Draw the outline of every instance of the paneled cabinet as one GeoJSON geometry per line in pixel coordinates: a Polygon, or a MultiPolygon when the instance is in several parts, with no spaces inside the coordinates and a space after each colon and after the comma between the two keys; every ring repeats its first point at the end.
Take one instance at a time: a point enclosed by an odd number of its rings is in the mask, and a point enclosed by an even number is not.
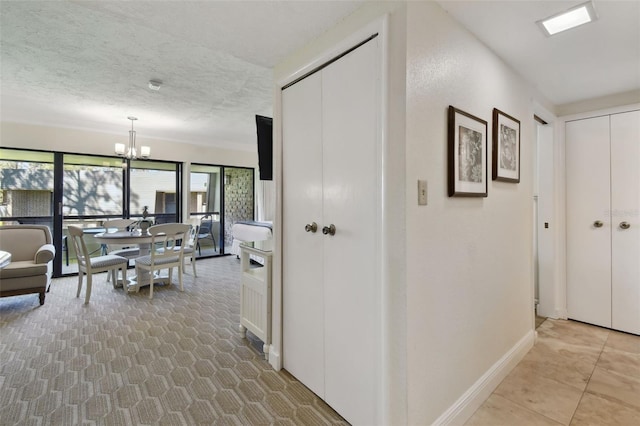
{"type": "Polygon", "coordinates": [[[283,136],[282,151],[282,198],[283,326],[283,367],[323,399],[352,424],[374,424],[377,410],[376,396],[379,391],[376,364],[381,331],[377,321],[379,282],[374,265],[380,204],[378,118],[379,104],[379,42],[375,38],[282,91],[283,136]]]}
{"type": "Polygon", "coordinates": [[[566,122],[567,220],[567,305],[569,318],[640,335],[640,110],[566,122]]]}

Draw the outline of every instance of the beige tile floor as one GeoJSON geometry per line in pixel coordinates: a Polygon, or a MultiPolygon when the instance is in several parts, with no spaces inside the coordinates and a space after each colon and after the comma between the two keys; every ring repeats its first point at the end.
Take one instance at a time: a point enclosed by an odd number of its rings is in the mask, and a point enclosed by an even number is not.
{"type": "Polygon", "coordinates": [[[515,426],[538,425],[604,425],[635,426],[640,425],[640,336],[631,335],[572,321],[548,319],[539,326],[536,344],[525,357],[503,381],[467,422],[466,426],[488,425],[495,426],[504,425],[515,426]]]}

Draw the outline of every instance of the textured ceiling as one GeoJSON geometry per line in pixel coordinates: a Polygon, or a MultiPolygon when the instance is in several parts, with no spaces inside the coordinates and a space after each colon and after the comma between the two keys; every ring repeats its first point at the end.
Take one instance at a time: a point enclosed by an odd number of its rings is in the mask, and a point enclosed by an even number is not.
{"type": "MultiPolygon", "coordinates": [[[[1,0],[0,5],[0,51],[1,55],[0,110],[2,120],[81,128],[123,134],[131,127],[126,116],[137,116],[136,129],[140,138],[153,137],[204,144],[255,149],[255,114],[272,115],[272,68],[284,58],[324,32],[363,4],[367,0],[349,1],[12,1],[1,0]],[[148,90],[149,79],[161,79],[164,84],[159,92],[148,90]]],[[[598,21],[553,37],[544,37],[534,22],[582,1],[510,1],[439,1],[446,10],[536,87],[554,104],[559,105],[616,93],[640,89],[640,1],[595,0],[599,17],[598,21]]]]}
{"type": "Polygon", "coordinates": [[[285,57],[321,34],[360,5],[362,1],[133,1],[129,2],[113,1],[1,1],[1,120],[57,125],[125,134],[130,126],[127,116],[137,116],[136,129],[140,137],[153,137],[224,146],[241,143],[255,150],[255,114],[272,115],[272,67],[285,57]],[[164,81],[160,91],[150,91],[146,85],[151,78],[164,81]]]}

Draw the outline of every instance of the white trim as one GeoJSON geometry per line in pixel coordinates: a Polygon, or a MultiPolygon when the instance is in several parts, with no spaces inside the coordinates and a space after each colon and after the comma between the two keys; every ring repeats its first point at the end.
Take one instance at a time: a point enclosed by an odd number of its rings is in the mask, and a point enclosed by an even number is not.
{"type": "Polygon", "coordinates": [[[500,383],[533,346],[535,338],[535,330],[530,330],[498,361],[479,379],[450,407],[432,424],[435,425],[464,424],[491,394],[500,383]]]}
{"type": "Polygon", "coordinates": [[[636,110],[640,110],[640,103],[626,105],[609,108],[574,114],[563,116],[560,117],[563,125],[569,121],[579,120],[583,119],[590,118],[607,115],[611,115],[615,114],[628,112],[636,110]]]}
{"type": "MultiPolygon", "coordinates": [[[[386,23],[388,19],[387,14],[381,18],[368,24],[363,27],[338,43],[315,57],[307,63],[280,80],[276,82],[276,90],[281,91],[284,86],[306,75],[340,55],[365,40],[372,35],[377,34],[381,35],[385,31],[387,27],[386,23]]],[[[281,98],[279,94],[276,97],[281,98]]]]}
{"type": "Polygon", "coordinates": [[[268,362],[274,369],[274,370],[278,371],[282,369],[282,363],[280,355],[280,352],[276,350],[276,347],[272,344],[271,343],[269,350],[268,362]]]}

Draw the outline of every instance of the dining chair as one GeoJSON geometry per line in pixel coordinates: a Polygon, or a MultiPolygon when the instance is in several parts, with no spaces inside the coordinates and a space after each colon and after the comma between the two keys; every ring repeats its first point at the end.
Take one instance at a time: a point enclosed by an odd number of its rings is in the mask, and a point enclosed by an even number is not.
{"type": "Polygon", "coordinates": [[[196,266],[196,248],[198,244],[199,224],[191,224],[187,239],[184,244],[183,253],[183,258],[190,258],[190,262],[192,266],[193,272],[194,277],[197,277],[196,266]]]}
{"type": "MultiPolygon", "coordinates": [[[[124,257],[130,260],[132,260],[140,256],[140,251],[139,247],[132,247],[119,244],[107,244],[107,253],[124,257]]],[[[132,229],[138,221],[134,219],[112,219],[103,222],[102,226],[105,230],[105,232],[120,232],[125,231],[128,229],[132,229]]]]}
{"type": "Polygon", "coordinates": [[[88,250],[83,237],[84,231],[80,226],[68,225],[68,231],[76,251],[78,263],[78,287],[76,297],[80,296],[82,286],[83,276],[87,275],[87,286],[85,298],[85,304],[89,303],[92,287],[92,278],[93,274],[107,271],[111,272],[114,288],[117,288],[117,270],[122,269],[123,282],[126,286],[126,272],[128,264],[128,259],[121,256],[110,254],[95,257],[91,257],[88,250]]]}
{"type": "MultiPolygon", "coordinates": [[[[199,220],[192,220],[191,223],[187,224],[190,228],[187,237],[186,241],[182,245],[184,245],[183,250],[183,260],[189,258],[193,271],[193,276],[197,278],[196,263],[196,248],[198,243],[199,225],[199,220]]],[[[180,246],[173,247],[175,251],[180,250],[180,246]]]]}
{"type": "Polygon", "coordinates": [[[138,278],[138,288],[142,285],[150,285],[149,299],[153,298],[153,292],[155,276],[155,272],[165,269],[169,270],[168,279],[168,284],[171,285],[173,268],[177,266],[180,288],[184,292],[182,274],[183,276],[183,262],[184,246],[183,242],[187,240],[187,235],[191,226],[187,224],[171,223],[151,226],[148,231],[152,238],[149,255],[140,257],[135,260],[136,270],[137,277],[142,277],[141,271],[148,271],[149,274],[148,283],[142,282],[138,278]]]}
{"type": "Polygon", "coordinates": [[[200,241],[208,239],[212,241],[215,251],[217,251],[217,245],[213,233],[212,226],[213,228],[213,223],[212,219],[210,215],[206,215],[201,219],[197,236],[198,236],[198,241],[196,247],[198,250],[198,254],[201,255],[201,250],[200,241]]]}

